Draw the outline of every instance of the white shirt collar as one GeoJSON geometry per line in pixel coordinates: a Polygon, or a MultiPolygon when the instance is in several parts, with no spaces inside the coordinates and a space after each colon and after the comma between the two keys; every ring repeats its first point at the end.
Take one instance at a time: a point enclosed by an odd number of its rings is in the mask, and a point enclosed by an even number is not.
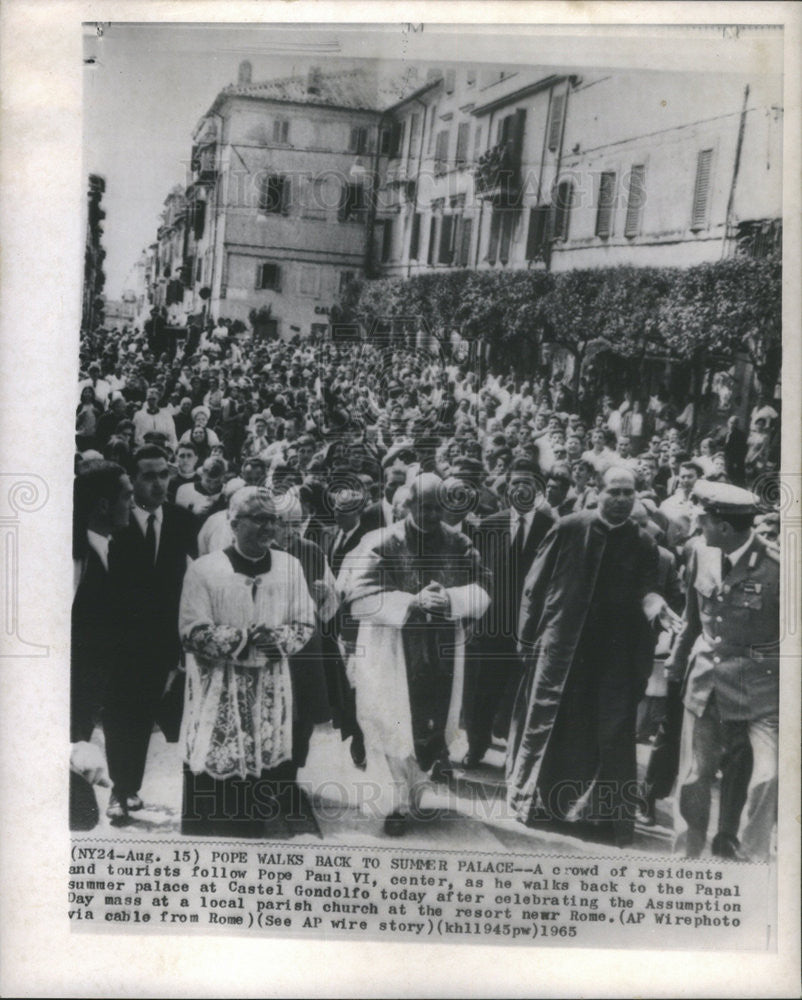
{"type": "Polygon", "coordinates": [[[531,528],[535,513],[540,503],[536,502],[532,509],[521,514],[513,507],[510,508],[511,518],[511,530],[514,536],[517,529],[519,518],[523,517],[525,537],[531,528]]]}
{"type": "Polygon", "coordinates": [[[143,533],[146,531],[147,523],[151,513],[155,514],[155,526],[157,530],[160,528],[163,520],[163,506],[161,505],[153,512],[147,511],[134,504],[132,512],[143,533]]]}
{"type": "Polygon", "coordinates": [[[105,569],[108,571],[108,561],[109,537],[103,535],[91,530],[87,530],[87,539],[90,546],[96,553],[100,559],[105,569]]]}

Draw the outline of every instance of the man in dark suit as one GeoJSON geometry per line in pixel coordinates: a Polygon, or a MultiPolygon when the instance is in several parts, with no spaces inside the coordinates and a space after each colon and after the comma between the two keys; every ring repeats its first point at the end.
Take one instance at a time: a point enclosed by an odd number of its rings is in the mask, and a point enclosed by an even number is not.
{"type": "Polygon", "coordinates": [[[747,451],[747,444],[746,437],[739,424],[738,416],[732,415],[727,422],[727,429],[723,444],[727,475],[734,485],[743,486],[745,479],[745,459],[747,451]]]}
{"type": "MultiPolygon", "coordinates": [[[[347,678],[344,661],[340,649],[356,642],[356,626],[339,609],[324,640],[325,664],[334,724],[340,731],[343,741],[351,736],[350,753],[354,764],[361,769],[366,766],[364,736],[356,718],[355,692],[347,678]]],[[[336,530],[327,537],[324,550],[333,574],[337,577],[348,554],[354,550],[372,527],[365,527],[363,509],[364,497],[361,492],[344,489],[330,494],[329,502],[334,514],[336,530]]]]}
{"type": "Polygon", "coordinates": [[[70,829],[85,830],[94,828],[99,820],[97,803],[92,785],[105,783],[105,763],[101,749],[90,740],[103,703],[104,675],[118,654],[119,638],[112,622],[108,565],[110,537],[113,529],[125,527],[129,523],[132,493],[130,480],[121,466],[107,461],[86,462],[76,478],[74,494],[74,532],[73,547],[75,582],[71,619],[71,718],[70,829]]]}
{"type": "Polygon", "coordinates": [[[114,822],[124,820],[130,812],[144,808],[139,795],[155,715],[170,672],[178,667],[180,652],[178,613],[182,584],[188,561],[196,556],[196,533],[192,514],[165,501],[170,475],[166,453],[156,445],[141,447],[133,456],[131,473],[135,500],[130,524],[119,532],[110,551],[109,570],[112,578],[115,604],[114,618],[120,641],[120,656],[110,667],[104,718],[107,757],[113,788],[107,814],[114,822]]]}
{"type": "Polygon", "coordinates": [[[363,535],[370,531],[391,526],[394,522],[392,506],[393,498],[397,489],[406,483],[410,467],[418,461],[416,453],[410,442],[398,442],[386,453],[382,461],[383,490],[381,499],[367,507],[361,515],[361,531],[363,535]]]}
{"type": "Polygon", "coordinates": [[[540,543],[554,523],[554,517],[542,499],[542,480],[538,467],[528,459],[520,458],[513,461],[507,476],[507,495],[512,505],[511,509],[499,511],[484,518],[475,533],[474,541],[493,582],[490,607],[477,626],[472,655],[466,669],[464,712],[469,748],[463,764],[467,769],[478,766],[490,746],[496,714],[498,710],[497,728],[507,731],[515,692],[520,681],[522,664],[517,652],[518,614],[524,581],[540,543]]]}

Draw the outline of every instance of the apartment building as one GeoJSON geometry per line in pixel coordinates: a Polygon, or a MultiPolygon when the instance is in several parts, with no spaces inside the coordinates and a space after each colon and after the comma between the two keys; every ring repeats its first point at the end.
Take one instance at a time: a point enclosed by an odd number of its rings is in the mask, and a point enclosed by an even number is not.
{"type": "Polygon", "coordinates": [[[168,194],[156,242],[146,254],[150,304],[166,306],[170,324],[184,325],[189,316],[241,319],[264,335],[306,335],[326,330],[343,290],[355,275],[402,277],[449,268],[540,268],[558,270],[617,265],[690,266],[741,251],[762,255],[781,239],[781,77],[690,73],[559,72],[536,67],[445,65],[389,79],[368,66],[253,83],[250,64],[242,63],[237,83],[223,89],[193,132],[188,184],[168,194]]]}
{"type": "Polygon", "coordinates": [[[262,334],[287,336],[327,330],[331,311],[344,286],[355,276],[371,270],[373,259],[374,213],[371,206],[382,159],[386,159],[390,131],[382,127],[386,109],[415,84],[406,78],[386,82],[372,71],[360,68],[328,73],[312,70],[308,75],[254,84],[249,63],[241,64],[238,84],[223,89],[193,134],[191,183],[188,187],[184,268],[189,276],[181,305],[187,314],[207,314],[254,322],[262,334]]]}
{"type": "Polygon", "coordinates": [[[617,265],[688,266],[728,255],[740,247],[757,253],[778,240],[781,214],[781,78],[702,74],[553,74],[534,69],[474,69],[462,66],[445,70],[435,87],[392,110],[397,130],[409,139],[389,163],[378,211],[386,216],[380,263],[384,274],[403,275],[451,267],[564,269],[617,265]]]}

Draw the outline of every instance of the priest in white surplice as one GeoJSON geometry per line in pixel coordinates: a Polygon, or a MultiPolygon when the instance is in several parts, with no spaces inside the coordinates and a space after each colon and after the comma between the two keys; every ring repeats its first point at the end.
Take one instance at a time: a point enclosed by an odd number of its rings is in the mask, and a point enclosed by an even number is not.
{"type": "Polygon", "coordinates": [[[385,756],[393,780],[392,807],[385,821],[385,831],[392,835],[403,834],[409,813],[416,808],[430,771],[434,781],[446,776],[449,770],[448,745],[458,729],[464,666],[464,623],[482,616],[489,604],[488,583],[479,555],[465,535],[443,529],[442,518],[447,500],[441,478],[426,472],[411,483],[407,518],[386,529],[368,535],[359,549],[349,555],[340,578],[347,607],[360,625],[355,650],[348,669],[355,684],[358,721],[365,735],[368,758],[385,756]]]}
{"type": "Polygon", "coordinates": [[[182,832],[194,835],[261,837],[291,835],[292,827],[317,829],[311,808],[295,782],[297,769],[293,761],[294,721],[297,715],[288,657],[304,649],[315,630],[315,609],[300,562],[286,552],[271,549],[277,516],[274,501],[266,489],[246,486],[233,496],[229,510],[233,544],[198,559],[190,567],[184,580],[179,623],[187,654],[187,676],[183,730],[185,752],[182,832]]]}

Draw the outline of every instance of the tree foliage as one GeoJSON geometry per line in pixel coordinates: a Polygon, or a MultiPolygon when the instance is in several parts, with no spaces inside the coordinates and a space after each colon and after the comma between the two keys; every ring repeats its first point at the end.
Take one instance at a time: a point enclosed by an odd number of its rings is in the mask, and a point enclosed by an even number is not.
{"type": "Polygon", "coordinates": [[[369,331],[377,321],[420,320],[441,337],[455,329],[469,339],[481,336],[495,349],[497,356],[513,363],[543,342],[566,348],[580,364],[592,345],[631,362],[655,351],[677,361],[690,361],[711,355],[732,358],[741,351],[747,352],[763,385],[772,386],[779,370],[781,351],[781,262],[775,258],[738,257],[685,269],[627,266],[548,273],[543,271],[457,270],[427,272],[407,279],[389,278],[350,285],[348,308],[369,331]]]}

